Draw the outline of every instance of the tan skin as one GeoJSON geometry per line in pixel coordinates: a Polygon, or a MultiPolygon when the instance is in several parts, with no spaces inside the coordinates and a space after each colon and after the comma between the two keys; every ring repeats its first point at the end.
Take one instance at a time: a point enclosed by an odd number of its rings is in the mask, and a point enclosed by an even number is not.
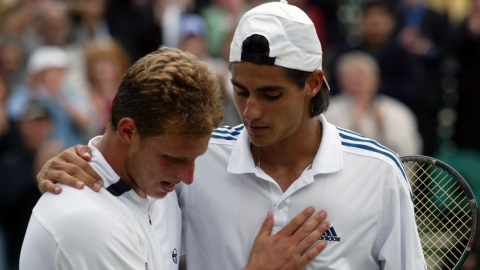
{"type": "Polygon", "coordinates": [[[318,136],[318,121],[310,116],[310,99],[317,94],[321,86],[323,78],[323,72],[318,70],[308,79],[304,89],[299,89],[296,83],[287,77],[283,68],[275,66],[258,65],[246,62],[232,64],[232,82],[234,86],[234,99],[240,115],[252,142],[251,149],[253,157],[257,158],[256,147],[259,147],[261,159],[261,168],[276,181],[284,192],[302,173],[312,162],[317,152],[318,136]]]}
{"type": "MultiPolygon", "coordinates": [[[[261,66],[243,62],[232,64],[232,81],[235,87],[235,101],[252,143],[252,155],[256,158],[256,146],[259,146],[262,160],[261,169],[275,179],[284,192],[313,161],[317,151],[318,137],[318,126],[316,118],[310,117],[310,100],[320,89],[324,73],[318,69],[308,80],[304,89],[299,89],[296,83],[287,78],[284,69],[274,66],[261,66]]],[[[311,206],[300,213],[275,235],[271,235],[273,224],[273,214],[269,211],[252,248],[246,270],[269,269],[301,269],[325,248],[327,241],[321,240],[302,256],[302,253],[318,240],[321,235],[331,226],[325,219],[328,214],[322,210],[309,219],[316,210],[311,206]]],[[[56,181],[82,189],[85,184],[95,190],[99,190],[103,182],[86,161],[90,160],[90,149],[85,146],[75,146],[48,161],[37,177],[41,192],[49,191],[57,194],[61,192],[61,187],[55,185],[56,181]]]]}
{"type": "Polygon", "coordinates": [[[124,118],[119,121],[117,130],[108,127],[106,132],[96,145],[95,145],[114,170],[126,184],[130,186],[140,197],[146,198],[148,195],[155,198],[163,198],[170,192],[174,190],[176,184],[182,182],[188,185],[192,183],[195,164],[195,159],[206,152],[210,135],[199,137],[189,135],[170,133],[165,135],[142,138],[138,132],[138,129],[134,120],[130,118],[124,118]]]}

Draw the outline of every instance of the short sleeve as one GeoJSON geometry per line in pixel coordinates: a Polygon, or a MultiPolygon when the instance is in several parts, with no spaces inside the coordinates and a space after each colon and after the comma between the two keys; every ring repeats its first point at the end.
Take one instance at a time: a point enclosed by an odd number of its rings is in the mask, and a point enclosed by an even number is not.
{"type": "Polygon", "coordinates": [[[391,166],[388,167],[382,193],[381,224],[379,234],[379,259],[382,270],[426,270],[423,252],[422,250],[415,220],[413,201],[410,190],[406,184],[401,181],[408,182],[403,175],[391,166]]]}

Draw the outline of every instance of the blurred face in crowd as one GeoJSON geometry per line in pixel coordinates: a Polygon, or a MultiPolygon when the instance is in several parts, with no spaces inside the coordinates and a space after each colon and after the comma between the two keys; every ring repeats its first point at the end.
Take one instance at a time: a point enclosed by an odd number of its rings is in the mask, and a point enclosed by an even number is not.
{"type": "Polygon", "coordinates": [[[19,126],[21,135],[24,142],[27,148],[32,151],[36,152],[48,138],[52,131],[53,125],[50,119],[42,117],[26,120],[21,120],[19,126]]]}
{"type": "Polygon", "coordinates": [[[194,35],[190,35],[186,37],[181,41],[181,48],[185,51],[189,52],[195,55],[201,59],[205,58],[204,57],[207,53],[205,45],[205,41],[202,37],[194,35]]]}
{"type": "Polygon", "coordinates": [[[379,80],[377,75],[365,65],[359,61],[357,62],[349,62],[343,66],[340,72],[340,82],[342,91],[347,94],[351,95],[357,99],[368,100],[372,100],[376,94],[379,86],[379,80]]]}
{"type": "Polygon", "coordinates": [[[92,70],[93,70],[92,74],[94,83],[97,83],[102,84],[106,82],[108,82],[115,81],[118,76],[119,71],[114,62],[108,59],[102,58],[104,59],[99,59],[93,63],[92,70]]]}
{"type": "Polygon", "coordinates": [[[8,77],[13,76],[19,69],[22,63],[22,54],[19,48],[13,44],[6,44],[0,48],[0,75],[8,77]]]}
{"type": "Polygon", "coordinates": [[[79,13],[83,21],[89,25],[93,25],[99,20],[103,18],[105,12],[106,6],[106,0],[86,0],[82,1],[76,1],[76,9],[79,13]]]}
{"type": "Polygon", "coordinates": [[[71,26],[67,10],[63,5],[55,4],[50,6],[50,10],[47,11],[44,18],[43,17],[42,31],[49,45],[59,46],[61,47],[66,45],[71,27],[71,26]]]}
{"type": "Polygon", "coordinates": [[[382,7],[371,7],[364,12],[361,24],[361,30],[363,34],[364,41],[368,44],[372,46],[380,46],[386,42],[390,37],[394,29],[395,25],[394,19],[389,11],[382,7]]]}
{"type": "Polygon", "coordinates": [[[64,76],[65,69],[63,68],[47,68],[34,76],[36,81],[40,83],[42,85],[52,94],[58,94],[60,90],[60,86],[63,80],[64,76]]]}
{"type": "Polygon", "coordinates": [[[93,62],[91,68],[91,74],[92,85],[102,92],[102,94],[113,99],[116,93],[121,80],[122,75],[118,64],[114,60],[106,58],[100,58],[93,62]]]}

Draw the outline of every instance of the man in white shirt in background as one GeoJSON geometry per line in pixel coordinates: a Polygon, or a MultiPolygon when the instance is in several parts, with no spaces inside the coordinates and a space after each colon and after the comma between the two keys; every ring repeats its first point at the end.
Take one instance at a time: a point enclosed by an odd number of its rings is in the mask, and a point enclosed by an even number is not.
{"type": "Polygon", "coordinates": [[[380,69],[375,58],[362,51],[353,51],[340,56],[337,65],[337,75],[341,93],[333,97],[326,115],[330,122],[336,125],[363,135],[389,148],[401,156],[408,155],[417,155],[422,153],[422,139],[418,129],[418,124],[415,115],[405,104],[391,97],[378,93],[381,82],[380,69]]]}

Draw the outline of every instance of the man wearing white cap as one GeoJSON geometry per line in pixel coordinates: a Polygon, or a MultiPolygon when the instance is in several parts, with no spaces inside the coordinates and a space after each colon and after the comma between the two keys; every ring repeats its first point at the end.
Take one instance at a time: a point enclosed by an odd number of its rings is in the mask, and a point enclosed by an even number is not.
{"type": "MultiPolygon", "coordinates": [[[[303,269],[396,269],[411,270],[426,269],[415,221],[411,190],[405,172],[397,154],[371,140],[328,123],[322,114],[328,106],[329,92],[321,67],[322,49],[311,21],[303,11],[282,1],[258,6],[245,14],[238,25],[232,42],[230,58],[235,101],[244,125],[233,127],[224,127],[214,130],[207,153],[197,160],[193,186],[178,186],[179,202],[183,211],[183,240],[188,270],[216,269],[239,270],[251,261],[250,252],[257,249],[256,233],[262,224],[266,210],[273,212],[274,221],[273,234],[277,233],[303,209],[310,205],[327,211],[330,229],[318,239],[311,239],[312,243],[322,240],[328,241],[328,247],[307,264],[303,269]]],[[[45,173],[39,176],[39,185],[53,192],[58,187],[45,179],[53,179],[45,173]]],[[[84,177],[90,187],[94,185],[91,179],[98,176],[84,177]]],[[[72,182],[71,177],[62,182],[72,182]]]]}
{"type": "Polygon", "coordinates": [[[63,148],[86,142],[85,135],[89,131],[92,107],[86,98],[77,93],[71,88],[67,88],[61,85],[69,64],[66,52],[61,48],[54,46],[44,46],[35,50],[29,58],[27,65],[28,84],[19,87],[12,95],[7,102],[7,110],[11,118],[16,119],[20,117],[30,101],[34,100],[44,104],[52,113],[52,118],[54,126],[54,130],[52,135],[53,139],[63,144],[63,148]]]}

